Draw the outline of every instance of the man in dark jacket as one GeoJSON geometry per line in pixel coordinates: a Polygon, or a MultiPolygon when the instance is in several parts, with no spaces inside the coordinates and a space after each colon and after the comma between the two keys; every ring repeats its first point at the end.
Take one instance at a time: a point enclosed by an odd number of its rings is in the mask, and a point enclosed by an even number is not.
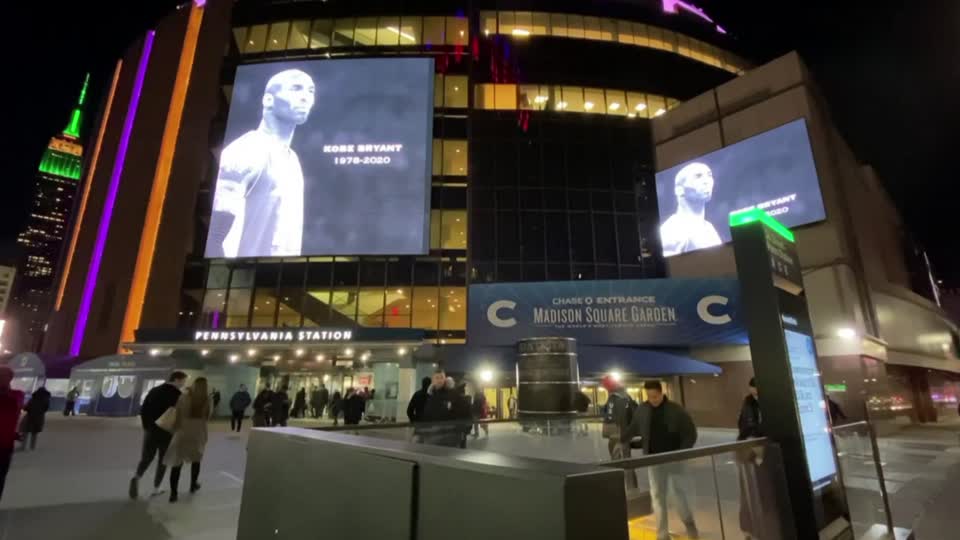
{"type": "Polygon", "coordinates": [[[166,468],[163,464],[164,457],[173,435],[157,426],[156,422],[170,407],[175,407],[187,378],[186,374],[180,371],[176,371],[171,374],[167,382],[150,390],[140,408],[140,415],[144,436],[140,461],[137,467],[135,476],[131,480],[129,486],[129,496],[133,499],[137,499],[139,488],[139,481],[150,465],[154,458],[158,453],[158,460],[154,480],[154,493],[160,493],[160,489],[166,468]]]}
{"type": "Polygon", "coordinates": [[[21,431],[21,450],[25,450],[28,448],[27,441],[29,438],[29,450],[35,450],[38,434],[43,431],[46,413],[49,409],[51,396],[50,392],[42,385],[33,392],[29,401],[24,407],[26,414],[22,422],[21,431]]]}
{"type": "Polygon", "coordinates": [[[270,427],[272,420],[271,410],[272,397],[273,393],[268,382],[258,394],[253,403],[253,412],[252,419],[254,427],[270,427]]]}
{"type": "Polygon", "coordinates": [[[277,391],[272,393],[270,397],[270,404],[272,423],[274,427],[279,426],[286,427],[291,405],[291,401],[288,394],[288,390],[286,386],[281,386],[277,391]]]}
{"type": "Polygon", "coordinates": [[[78,386],[75,386],[67,393],[64,411],[64,416],[69,416],[75,414],[75,406],[76,402],[80,395],[80,391],[78,386]]]}
{"type": "Polygon", "coordinates": [[[428,395],[428,390],[431,385],[431,377],[424,377],[421,382],[421,389],[415,392],[409,401],[406,414],[411,423],[421,422],[428,395]]]}
{"type": "Polygon", "coordinates": [[[464,426],[470,426],[469,407],[463,407],[461,398],[456,392],[454,379],[446,377],[444,370],[437,370],[432,376],[423,413],[418,423],[422,425],[415,431],[423,444],[430,444],[442,446],[459,447],[464,433],[464,426]]]}
{"type": "MultiPolygon", "coordinates": [[[[692,448],[697,440],[697,430],[690,416],[682,406],[671,401],[664,395],[661,383],[657,381],[646,381],[644,387],[648,399],[634,411],[632,420],[622,435],[624,440],[629,441],[636,437],[642,437],[642,446],[645,454],[654,454],[692,448]]],[[[657,540],[669,539],[667,504],[668,489],[672,489],[675,497],[676,509],[687,530],[687,536],[696,539],[699,535],[683,485],[685,481],[684,467],[682,462],[648,467],[651,501],[657,524],[657,540]]]]}
{"type": "Polygon", "coordinates": [[[750,438],[756,438],[763,437],[761,426],[761,415],[755,378],[751,378],[749,382],[750,393],[744,399],[738,419],[738,441],[750,438]]]}
{"type": "Polygon", "coordinates": [[[358,425],[362,419],[365,409],[365,405],[366,401],[362,393],[351,388],[348,388],[343,405],[344,425],[358,425]]]}
{"type": "Polygon", "coordinates": [[[231,430],[239,433],[242,427],[242,423],[246,408],[250,406],[251,402],[251,397],[245,385],[241,384],[237,392],[232,396],[229,404],[231,411],[231,430]]]}
{"type": "Polygon", "coordinates": [[[321,383],[320,388],[318,392],[318,409],[316,412],[316,418],[322,418],[327,407],[330,401],[330,393],[325,384],[321,383]]]}

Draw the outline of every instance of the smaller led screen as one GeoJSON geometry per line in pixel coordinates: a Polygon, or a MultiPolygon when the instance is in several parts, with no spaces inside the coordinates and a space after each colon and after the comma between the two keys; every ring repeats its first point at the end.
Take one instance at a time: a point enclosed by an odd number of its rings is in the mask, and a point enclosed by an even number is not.
{"type": "Polygon", "coordinates": [[[800,119],[657,173],[656,179],[660,221],[660,234],[664,257],[668,257],[720,245],[732,240],[727,218],[730,213],[756,208],[762,209],[789,228],[824,220],[825,211],[805,121],[800,119]]]}

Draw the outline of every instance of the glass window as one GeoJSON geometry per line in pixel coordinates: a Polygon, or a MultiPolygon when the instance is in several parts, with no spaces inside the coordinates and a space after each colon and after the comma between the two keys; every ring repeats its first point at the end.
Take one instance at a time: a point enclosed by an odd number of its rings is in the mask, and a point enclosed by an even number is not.
{"type": "Polygon", "coordinates": [[[435,330],[438,328],[439,288],[435,286],[431,287],[421,286],[414,288],[412,307],[412,327],[417,328],[435,330]]]}
{"type": "Polygon", "coordinates": [[[310,38],[310,48],[314,49],[319,48],[324,48],[329,47],[331,43],[330,38],[333,27],[333,21],[329,19],[318,19],[313,22],[310,38]]]}
{"type": "Polygon", "coordinates": [[[535,35],[550,35],[550,13],[534,12],[532,15],[532,33],[535,35]]]}
{"type": "Polygon", "coordinates": [[[423,22],[423,43],[427,45],[441,45],[445,43],[445,17],[424,17],[423,22]]]}
{"type": "Polygon", "coordinates": [[[466,210],[431,210],[431,225],[430,230],[431,234],[430,249],[466,249],[467,245],[467,214],[466,210]]]}
{"type": "Polygon", "coordinates": [[[357,292],[355,288],[337,288],[332,291],[330,304],[332,309],[332,312],[336,322],[356,321],[357,307],[357,292]]]}
{"type": "Polygon", "coordinates": [[[442,139],[433,139],[432,144],[432,175],[439,176],[443,174],[443,164],[442,139]]]}
{"type": "Polygon", "coordinates": [[[497,33],[497,13],[494,11],[480,11],[480,27],[482,32],[486,36],[497,33]]]}
{"type": "Polygon", "coordinates": [[[297,20],[292,23],[288,40],[287,47],[289,49],[305,49],[309,46],[310,28],[310,20],[297,20]]]}
{"type": "Polygon", "coordinates": [[[266,51],[275,51],[284,50],[287,40],[290,24],[287,20],[283,22],[270,24],[269,37],[266,47],[266,51]]]}
{"type": "Polygon", "coordinates": [[[555,105],[555,109],[570,112],[584,112],[584,105],[583,88],[579,87],[571,87],[566,86],[562,87],[561,98],[555,105]]]}
{"type": "Polygon", "coordinates": [[[589,214],[583,213],[571,213],[569,216],[570,221],[571,241],[571,248],[572,256],[574,261],[593,261],[592,227],[589,214]]]}
{"type": "Polygon", "coordinates": [[[371,46],[376,43],[377,23],[377,19],[374,17],[357,18],[354,40],[356,45],[367,46],[371,46]]]}
{"type": "Polygon", "coordinates": [[[474,108],[489,110],[495,109],[495,99],[494,84],[476,84],[474,87],[475,91],[474,100],[474,108]]]}
{"type": "Polygon", "coordinates": [[[617,39],[620,43],[631,44],[635,44],[633,33],[633,25],[630,21],[616,20],[617,30],[617,39]]]}
{"type": "Polygon", "coordinates": [[[224,319],[224,310],[226,298],[226,289],[208,289],[205,294],[202,309],[201,325],[204,327],[215,328],[223,328],[226,322],[224,319]]]}
{"type": "Polygon", "coordinates": [[[569,264],[547,264],[547,280],[556,281],[563,281],[570,280],[570,269],[569,264]]]}
{"type": "Polygon", "coordinates": [[[468,76],[448,75],[444,77],[444,90],[443,94],[444,106],[448,108],[468,108],[468,76]]]}
{"type": "Polygon", "coordinates": [[[495,108],[498,110],[517,110],[517,88],[515,84],[495,84],[495,108]]]}
{"type": "Polygon", "coordinates": [[[682,56],[689,58],[693,58],[693,52],[690,43],[690,39],[686,36],[682,34],[677,34],[677,52],[682,56]]]}
{"type": "Polygon", "coordinates": [[[519,93],[518,100],[519,108],[523,110],[544,110],[549,100],[548,91],[548,87],[543,87],[536,85],[521,85],[517,88],[519,93]]]}
{"type": "Polygon", "coordinates": [[[607,18],[601,18],[601,33],[603,41],[617,41],[617,21],[607,18]]]}
{"type": "Polygon", "coordinates": [[[442,174],[448,176],[463,176],[467,175],[468,159],[467,140],[443,140],[443,167],[442,174]]]}
{"type": "Polygon", "coordinates": [[[619,90],[606,90],[606,110],[607,114],[619,116],[624,116],[627,114],[628,110],[624,92],[619,90]]]}
{"type": "Polygon", "coordinates": [[[361,288],[359,293],[357,322],[362,326],[367,327],[384,327],[384,287],[371,287],[369,288],[361,288]]]}
{"type": "Polygon", "coordinates": [[[521,230],[520,237],[522,244],[522,257],[524,261],[544,261],[544,220],[542,212],[537,212],[523,211],[521,214],[521,230]]]}
{"type": "Polygon", "coordinates": [[[564,37],[568,37],[567,14],[550,14],[550,21],[551,33],[553,36],[564,37]]]}
{"type": "Polygon", "coordinates": [[[588,17],[583,17],[584,25],[584,35],[586,39],[595,40],[602,40],[603,38],[601,30],[600,19],[596,17],[586,16],[588,17]]]}
{"type": "Polygon", "coordinates": [[[663,115],[666,111],[666,104],[664,98],[660,96],[648,95],[648,106],[650,110],[650,114],[654,117],[663,115]]]}
{"type": "Polygon", "coordinates": [[[629,113],[638,117],[645,118],[649,118],[649,112],[645,94],[627,92],[626,96],[629,113]]]}
{"type": "Polygon", "coordinates": [[[450,45],[457,45],[464,46],[468,44],[469,40],[468,26],[469,22],[467,18],[463,17],[446,17],[446,43],[450,45]]]}
{"type": "Polygon", "coordinates": [[[618,256],[613,215],[608,214],[594,213],[593,218],[596,257],[597,262],[618,263],[618,256]]]}
{"type": "Polygon", "coordinates": [[[253,312],[250,326],[256,328],[267,328],[275,326],[275,317],[277,305],[276,297],[274,289],[261,289],[259,288],[255,290],[254,299],[253,312]]]}
{"type": "MultiPolygon", "coordinates": [[[[517,28],[516,25],[516,19],[515,12],[505,11],[498,12],[499,28],[499,34],[512,35],[517,28]]],[[[522,32],[518,34],[522,35],[522,32]]]]}
{"type": "Polygon", "coordinates": [[[585,35],[584,30],[584,17],[577,15],[567,15],[568,35],[571,38],[576,38],[583,39],[585,35]]]}
{"type": "Polygon", "coordinates": [[[246,38],[247,40],[243,53],[256,53],[263,52],[266,45],[267,37],[267,25],[263,24],[251,26],[246,38]]]}
{"type": "Polygon", "coordinates": [[[523,268],[521,264],[517,263],[499,263],[497,266],[497,280],[501,282],[518,282],[523,280],[523,268]]]}
{"type": "Polygon", "coordinates": [[[642,263],[640,247],[639,231],[635,216],[631,215],[617,215],[616,220],[620,258],[621,264],[637,264],[642,263]]]}
{"type": "Polygon", "coordinates": [[[248,316],[250,308],[251,296],[251,289],[231,289],[227,303],[227,310],[226,326],[230,328],[244,327],[248,327],[248,316]]]}
{"type": "Polygon", "coordinates": [[[569,258],[569,247],[568,236],[567,215],[563,213],[546,212],[545,217],[546,247],[546,258],[551,261],[559,261],[566,262],[569,258]]]}
{"type": "MultiPolygon", "coordinates": [[[[381,46],[397,46],[401,41],[400,19],[396,16],[386,17],[381,16],[377,25],[376,45],[381,46]]],[[[409,44],[417,42],[415,39],[404,39],[402,44],[409,44]]]]}
{"type": "Polygon", "coordinates": [[[440,291],[439,307],[440,329],[447,330],[466,330],[466,287],[443,287],[440,291]]]}
{"type": "Polygon", "coordinates": [[[532,27],[532,12],[515,12],[515,27],[511,34],[522,37],[533,34],[532,27]]]}
{"type": "Polygon", "coordinates": [[[412,311],[411,296],[412,289],[408,287],[402,287],[400,288],[389,288],[385,291],[384,322],[384,327],[395,328],[406,328],[411,327],[411,315],[412,311]]]}
{"type": "Polygon", "coordinates": [[[633,25],[634,43],[639,46],[650,47],[650,42],[649,33],[646,25],[639,23],[634,23],[633,25]]]}
{"type": "Polygon", "coordinates": [[[649,47],[656,49],[662,49],[664,50],[668,48],[667,44],[663,36],[663,30],[655,26],[648,26],[646,28],[649,39],[649,47]]]}
{"type": "Polygon", "coordinates": [[[385,264],[386,260],[381,258],[364,258],[360,264],[360,271],[359,282],[361,286],[374,286],[382,288],[385,283],[385,264]]]}
{"type": "Polygon", "coordinates": [[[235,41],[238,51],[245,51],[246,36],[248,29],[247,27],[237,27],[233,29],[233,33],[235,41]]]}
{"type": "Polygon", "coordinates": [[[444,95],[444,76],[441,74],[435,74],[434,81],[434,107],[439,108],[443,107],[444,95]]]}
{"type": "Polygon", "coordinates": [[[412,45],[422,43],[422,18],[418,16],[413,17],[405,16],[401,18],[400,33],[400,45],[412,45]]]}
{"type": "Polygon", "coordinates": [[[334,20],[334,26],[332,40],[332,46],[352,46],[354,43],[354,18],[342,18],[334,20]]]}
{"type": "Polygon", "coordinates": [[[335,286],[348,286],[357,284],[358,276],[358,263],[353,259],[342,257],[338,257],[334,266],[334,271],[333,278],[335,286]]]}
{"type": "Polygon", "coordinates": [[[228,266],[221,264],[214,264],[210,266],[207,277],[206,288],[209,289],[213,289],[228,288],[229,276],[230,272],[228,266]]]}
{"type": "Polygon", "coordinates": [[[606,108],[604,92],[602,89],[588,89],[590,88],[584,90],[584,100],[583,107],[585,112],[590,113],[597,113],[602,114],[605,112],[606,108]]]}

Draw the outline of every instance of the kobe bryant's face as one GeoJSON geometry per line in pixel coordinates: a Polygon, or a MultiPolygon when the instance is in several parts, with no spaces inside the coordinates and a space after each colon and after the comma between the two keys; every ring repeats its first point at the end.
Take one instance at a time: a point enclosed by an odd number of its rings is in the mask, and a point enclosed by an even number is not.
{"type": "Polygon", "coordinates": [[[310,76],[300,70],[287,70],[275,76],[271,81],[265,100],[270,102],[269,107],[275,118],[292,122],[297,125],[301,125],[306,121],[315,102],[315,85],[310,76]]]}
{"type": "Polygon", "coordinates": [[[677,197],[693,201],[698,201],[705,202],[711,199],[714,186],[714,180],[712,171],[707,165],[700,163],[692,163],[681,169],[676,176],[675,191],[677,197]]]}

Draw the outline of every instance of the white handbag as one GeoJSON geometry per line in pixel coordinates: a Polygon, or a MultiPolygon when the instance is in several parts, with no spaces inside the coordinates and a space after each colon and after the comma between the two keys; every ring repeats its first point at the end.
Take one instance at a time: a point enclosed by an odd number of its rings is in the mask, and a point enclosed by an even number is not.
{"type": "Polygon", "coordinates": [[[176,407],[169,407],[155,422],[156,426],[168,432],[172,432],[174,431],[177,418],[177,412],[176,407]]]}

